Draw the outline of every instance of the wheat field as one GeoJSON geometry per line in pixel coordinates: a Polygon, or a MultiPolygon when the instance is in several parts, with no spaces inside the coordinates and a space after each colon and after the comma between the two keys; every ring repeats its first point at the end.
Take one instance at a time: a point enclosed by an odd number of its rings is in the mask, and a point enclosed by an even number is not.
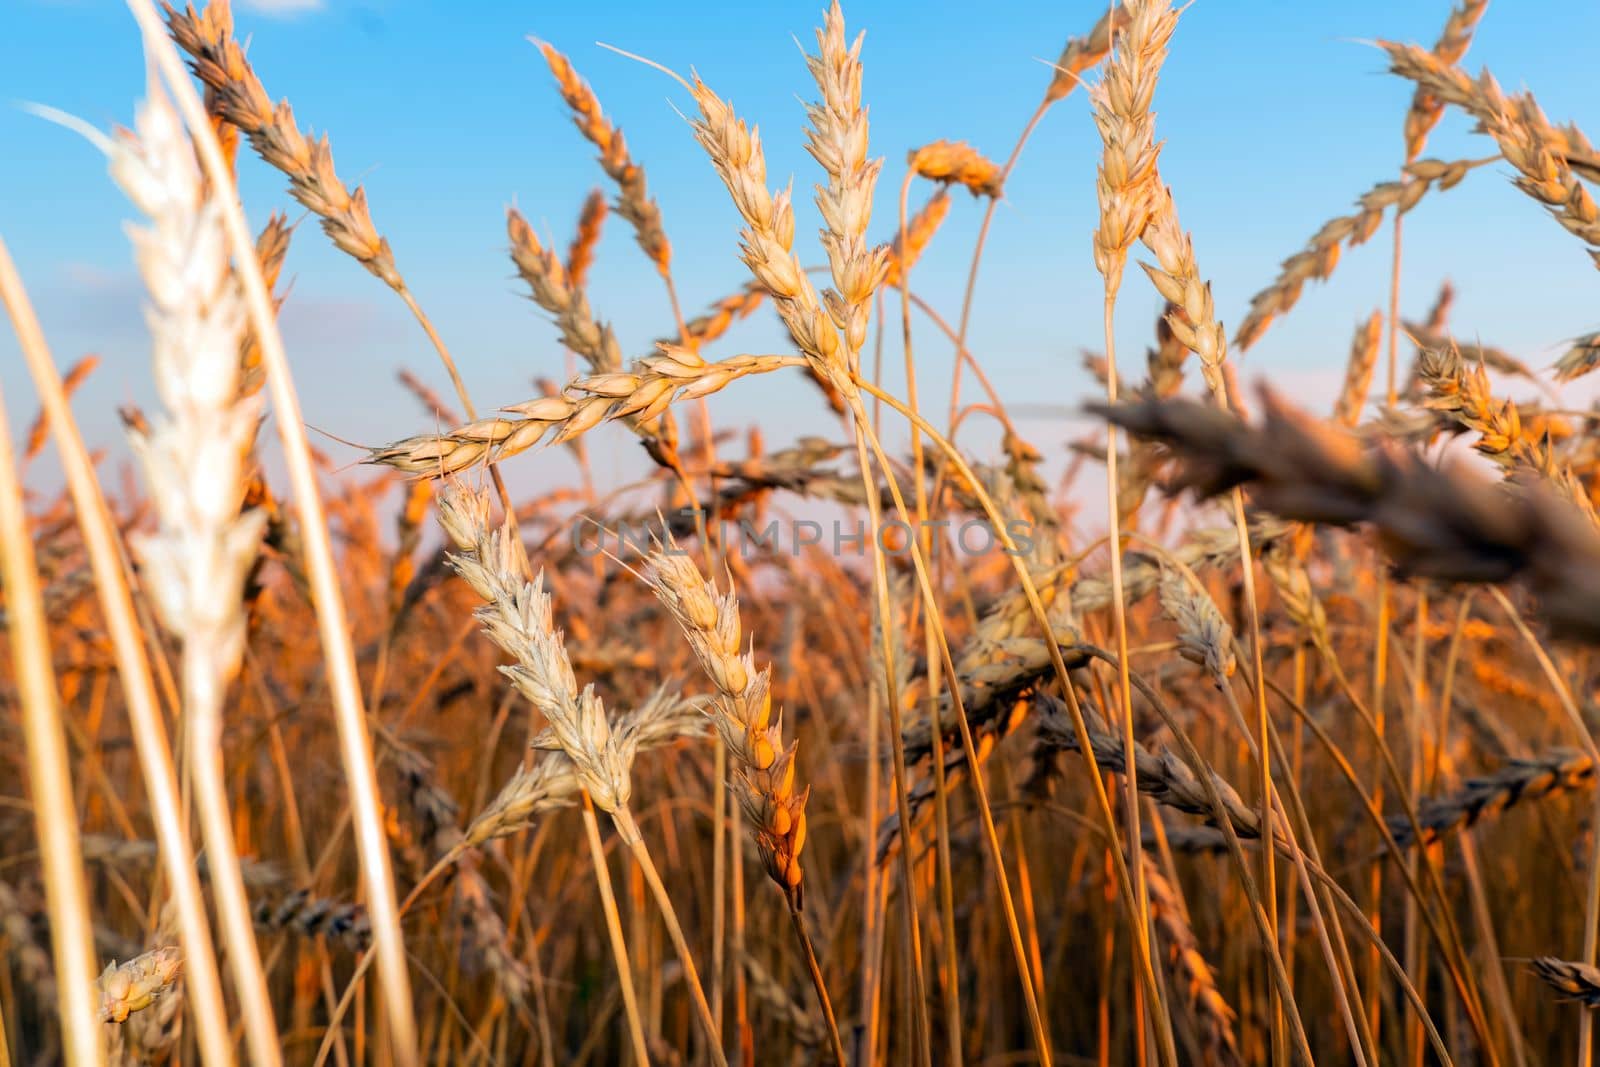
{"type": "Polygon", "coordinates": [[[0,662],[0,1064],[1129,1064],[1590,1065],[1600,991],[1600,528],[1600,406],[1581,406],[1600,333],[1570,338],[1553,366],[1535,366],[1467,329],[1445,278],[1424,317],[1401,315],[1402,218],[1460,183],[1501,179],[1503,210],[1577,240],[1600,267],[1600,152],[1536,100],[1464,65],[1489,0],[1455,0],[1433,44],[1363,42],[1412,97],[1404,113],[1364,117],[1400,157],[1286,259],[1233,324],[1219,321],[1201,243],[1179,221],[1184,188],[1166,184],[1155,93],[1190,12],[1166,0],[1125,0],[1074,33],[983,148],[952,138],[907,146],[871,136],[871,55],[835,1],[788,68],[765,71],[804,99],[806,174],[769,175],[762,134],[715,85],[645,57],[680,110],[683,149],[736,219],[739,286],[708,304],[679,291],[682,239],[653,195],[643,160],[558,43],[532,41],[596,184],[558,241],[540,204],[507,211],[505,270],[558,336],[534,396],[475,396],[368,200],[268,69],[256,70],[226,0],[182,8],[130,0],[129,45],[145,57],[148,85],[122,128],[29,104],[103,155],[141,281],[153,401],[117,411],[132,478],[87,446],[72,396],[98,365],[53,353],[28,295],[29,268],[0,243],[0,296],[27,372],[0,406],[0,547],[7,654],[0,662]],[[1049,111],[1070,107],[1099,137],[1061,192],[1097,204],[1093,233],[1058,237],[1093,271],[1102,320],[1070,325],[1099,391],[1071,397],[1043,370],[1020,399],[995,388],[971,325],[984,246],[1024,147],[1049,111]],[[296,247],[327,241],[410,314],[438,362],[400,370],[416,405],[383,413],[388,440],[336,448],[310,431],[299,404],[319,378],[278,329],[296,247]],[[1392,243],[1392,269],[1349,335],[1306,357],[1343,375],[1319,405],[1299,405],[1238,362],[1352,247],[1392,243]],[[626,352],[614,326],[631,299],[590,284],[599,257],[640,257],[670,314],[650,351],[626,352]],[[809,430],[782,443],[711,405],[776,378],[809,430]],[[916,268],[934,255],[958,265],[964,284],[949,307],[923,298],[916,268]],[[244,169],[270,174],[299,218],[240,201],[244,169]],[[1429,136],[1445,119],[1471,128],[1475,155],[1432,157],[1429,136]],[[625,484],[611,484],[587,449],[602,437],[638,461],[625,484]],[[1044,395],[1074,405],[1059,425],[1013,412],[1044,395]],[[771,351],[743,351],[741,323],[775,323],[771,351]],[[975,242],[938,241],[949,218],[972,218],[975,242]],[[42,453],[59,463],[58,483],[29,481],[42,453]]]}

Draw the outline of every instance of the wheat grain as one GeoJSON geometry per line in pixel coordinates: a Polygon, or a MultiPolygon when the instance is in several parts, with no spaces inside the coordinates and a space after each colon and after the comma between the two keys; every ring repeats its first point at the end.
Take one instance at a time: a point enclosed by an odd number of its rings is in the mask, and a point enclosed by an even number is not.
{"type": "Polygon", "coordinates": [[[1403,170],[1410,181],[1388,181],[1377,184],[1358,199],[1359,212],[1331,219],[1314,234],[1304,249],[1284,260],[1274,281],[1251,299],[1250,309],[1235,331],[1234,343],[1241,351],[1256,344],[1274,319],[1294,308],[1307,281],[1328,279],[1333,273],[1344,246],[1354,247],[1365,242],[1377,231],[1385,211],[1394,208],[1397,217],[1408,213],[1430,190],[1446,191],[1460,182],[1471,169],[1494,160],[1461,160],[1450,162],[1427,159],[1408,164],[1403,170]]]}
{"type": "Polygon", "coordinates": [[[1054,66],[1054,74],[1045,94],[1045,102],[1050,103],[1066,98],[1080,82],[1080,75],[1096,66],[1110,52],[1114,35],[1126,27],[1128,20],[1126,6],[1118,2],[1100,18],[1087,35],[1069,39],[1054,66]]]}

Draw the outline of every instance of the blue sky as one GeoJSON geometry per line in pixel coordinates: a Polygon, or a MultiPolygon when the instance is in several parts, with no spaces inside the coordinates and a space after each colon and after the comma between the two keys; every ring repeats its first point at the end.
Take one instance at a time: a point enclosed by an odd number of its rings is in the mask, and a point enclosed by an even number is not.
{"type": "MultiPolygon", "coordinates": [[[[570,121],[528,33],[549,40],[572,56],[645,168],[674,244],[679,287],[689,314],[742,284],[734,210],[680,116],[686,94],[661,74],[595,46],[602,40],[701,76],[763,130],[771,180],[808,192],[818,170],[801,148],[802,100],[815,95],[793,38],[809,43],[821,3],[427,3],[403,0],[261,0],[236,4],[236,25],[270,94],[291,100],[301,126],[329,133],[341,176],[366,185],[376,226],[392,242],[401,269],[451,345],[480,408],[527,398],[535,375],[560,376],[564,358],[547,319],[520,294],[505,253],[504,208],[512,203],[563,246],[585,193],[605,180],[570,121]]],[[[1282,259],[1374,182],[1395,176],[1410,86],[1389,75],[1370,38],[1432,43],[1449,9],[1445,0],[1363,0],[1323,5],[1257,0],[1198,0],[1183,14],[1156,98],[1163,167],[1225,323],[1234,324],[1282,259]]],[[[0,0],[0,222],[63,366],[93,350],[104,362],[75,405],[91,439],[116,447],[115,405],[151,396],[135,274],[120,224],[132,214],[88,144],[13,107],[21,99],[53,105],[103,127],[129,120],[144,74],[131,18],[116,0],[0,0]]],[[[1098,3],[854,1],[844,9],[851,32],[862,28],[874,152],[887,158],[874,228],[887,240],[907,149],[938,137],[961,138],[1002,159],[1036,102],[1063,41],[1093,24],[1098,3]]],[[[1074,408],[1095,386],[1079,368],[1078,349],[1100,346],[1099,283],[1089,256],[1098,143],[1082,93],[1055,107],[1028,147],[996,221],[979,288],[972,343],[1006,400],[1074,408]]],[[[1419,316],[1446,275],[1460,290],[1453,327],[1548,365],[1567,338],[1599,327],[1594,271],[1579,244],[1510,185],[1503,165],[1479,169],[1458,189],[1426,201],[1407,218],[1403,307],[1419,316]]],[[[436,360],[400,302],[306,223],[297,232],[286,270],[295,285],[283,320],[309,423],[341,437],[374,443],[429,428],[429,421],[393,378],[406,365],[449,392],[436,360]]],[[[1246,357],[1242,370],[1324,404],[1336,389],[1354,323],[1387,299],[1388,231],[1355,251],[1246,357]]],[[[1467,64],[1492,66],[1507,88],[1531,87],[1554,120],[1593,118],[1592,48],[1600,29],[1600,4],[1566,4],[1556,34],[1523,3],[1491,5],[1467,64]]],[[[591,285],[591,304],[635,354],[671,325],[662,289],[619,219],[611,218],[591,285]]],[[[809,390],[788,378],[746,381],[713,402],[723,425],[762,422],[772,446],[805,432],[837,432],[809,390]]],[[[915,277],[918,290],[954,318],[981,207],[963,194],[915,277]]],[[[1136,372],[1159,302],[1137,273],[1125,285],[1119,339],[1125,374],[1136,372]]],[[[277,174],[242,155],[242,188],[253,223],[277,208],[299,215],[277,174]]],[[[14,434],[31,418],[33,401],[9,331],[0,331],[0,371],[14,434]]],[[[916,326],[923,393],[941,411],[951,352],[924,321],[916,326]]],[[[1452,114],[1430,142],[1430,156],[1486,155],[1488,143],[1452,114]]],[[[722,342],[719,352],[772,351],[781,335],[765,314],[722,342]]],[[[595,441],[602,478],[637,469],[635,451],[618,430],[595,441]]],[[[1071,433],[1058,416],[1025,423],[1037,445],[1057,451],[1071,433]]],[[[801,196],[802,257],[816,261],[814,208],[801,196]]],[[[556,477],[567,459],[553,454],[519,463],[556,477]]]]}

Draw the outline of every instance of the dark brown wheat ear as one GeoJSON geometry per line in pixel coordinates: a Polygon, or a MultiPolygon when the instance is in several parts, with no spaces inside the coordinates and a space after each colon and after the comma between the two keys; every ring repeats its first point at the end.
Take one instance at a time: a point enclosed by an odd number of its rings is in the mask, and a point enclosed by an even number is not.
{"type": "Polygon", "coordinates": [[[1540,612],[1558,634],[1591,642],[1600,641],[1600,536],[1591,522],[1538,477],[1496,486],[1457,467],[1442,469],[1429,465],[1411,450],[1380,439],[1363,442],[1347,432],[1297,411],[1268,389],[1262,390],[1266,418],[1256,427],[1218,409],[1187,400],[1147,400],[1089,408],[1137,435],[1162,441],[1181,464],[1174,488],[1207,497],[1247,484],[1257,505],[1283,518],[1332,526],[1372,525],[1401,576],[1470,583],[1523,582],[1539,599],[1540,612]]]}
{"type": "Polygon", "coordinates": [[[1568,961],[1550,956],[1542,956],[1532,961],[1532,969],[1537,976],[1566,999],[1573,1000],[1588,1008],[1600,1006],[1600,968],[1578,962],[1568,961]]]}

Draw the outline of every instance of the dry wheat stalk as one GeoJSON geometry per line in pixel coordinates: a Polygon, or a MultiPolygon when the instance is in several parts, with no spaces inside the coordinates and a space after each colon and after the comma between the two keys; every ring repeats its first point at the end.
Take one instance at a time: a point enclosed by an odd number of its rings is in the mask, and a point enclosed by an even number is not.
{"type": "MultiPolygon", "coordinates": [[[[554,629],[549,593],[544,592],[542,571],[530,583],[523,578],[523,548],[510,521],[491,532],[488,521],[490,502],[486,493],[470,493],[452,482],[441,495],[438,508],[441,526],[458,551],[450,556],[451,566],[486,603],[475,612],[489,638],[517,661],[499,669],[545,717],[548,727],[531,742],[533,748],[565,754],[584,794],[610,816],[620,839],[630,848],[656,900],[692,994],[713,1063],[726,1067],[718,1030],[675,911],[628,804],[631,794],[631,765],[643,732],[623,730],[612,723],[592,684],[579,691],[561,634],[554,629]]],[[[623,968],[620,979],[630,982],[623,968]]]]}
{"type": "Polygon", "coordinates": [[[1568,350],[1555,365],[1557,382],[1567,382],[1587,374],[1600,364],[1600,332],[1594,332],[1577,337],[1568,350]]]}
{"type": "Polygon", "coordinates": [[[917,176],[945,185],[958,184],[966,188],[974,197],[983,196],[997,198],[1001,195],[1004,176],[1001,167],[964,142],[938,139],[908,152],[908,168],[917,176]]]}
{"type": "Polygon", "coordinates": [[[514,207],[507,211],[507,230],[511,245],[511,255],[520,276],[529,287],[534,302],[556,318],[563,344],[586,361],[595,374],[620,372],[623,362],[620,348],[609,325],[597,322],[591,314],[586,295],[581,285],[573,281],[555,252],[544,247],[530,226],[514,207]]]}
{"type": "Polygon", "coordinates": [[[515,833],[528,826],[541,814],[568,807],[577,802],[581,787],[572,762],[561,753],[546,753],[536,759],[521,763],[494,800],[469,824],[462,842],[464,847],[477,847],[495,838],[515,833]]]}
{"type": "MultiPolygon", "coordinates": [[[[1466,362],[1482,364],[1490,370],[1510,376],[1523,378],[1536,383],[1540,381],[1539,376],[1525,363],[1501,348],[1470,340],[1464,341],[1455,337],[1446,330],[1433,330],[1422,324],[1401,320],[1405,335],[1418,347],[1419,359],[1422,352],[1431,349],[1444,349],[1454,347],[1466,362]]],[[[1415,388],[1419,368],[1414,363],[1408,387],[1415,388]]]]}
{"type": "Polygon", "coordinates": [[[1146,350],[1147,378],[1145,389],[1149,394],[1161,397],[1174,395],[1181,389],[1183,380],[1183,365],[1190,351],[1189,347],[1181,343],[1171,325],[1170,316],[1183,310],[1177,305],[1169,302],[1164,307],[1156,322],[1157,346],[1146,350]]]}
{"type": "MultiPolygon", "coordinates": [[[[837,0],[833,0],[817,33],[818,55],[806,55],[807,64],[823,99],[808,106],[807,150],[828,176],[827,186],[817,188],[816,202],[826,227],[821,235],[835,288],[823,292],[823,301],[844,342],[845,367],[856,371],[866,337],[872,297],[887,271],[887,247],[869,245],[867,238],[874,190],[883,160],[868,159],[868,115],[861,102],[862,68],[859,56],[864,34],[847,47],[843,15],[837,0]]],[[[850,392],[841,383],[829,381],[841,394],[850,392]]]]}
{"type": "MultiPolygon", "coordinates": [[[[972,636],[956,651],[955,660],[963,705],[975,733],[1014,728],[1020,720],[1008,715],[1024,693],[1054,675],[1046,646],[1037,634],[1030,608],[1020,590],[1008,589],[985,612],[972,636]]],[[[1037,577],[1036,584],[1058,646],[1077,645],[1082,639],[1077,620],[1087,614],[1108,608],[1112,600],[1111,583],[1103,573],[1077,578],[1075,567],[1063,565],[1037,577]]],[[[1193,570],[1230,567],[1239,559],[1239,541],[1233,527],[1196,529],[1172,555],[1193,570]]],[[[1163,564],[1148,556],[1130,551],[1124,559],[1124,598],[1130,605],[1157,590],[1163,564]]],[[[908,724],[904,733],[907,759],[921,759],[931,750],[931,723],[923,719],[908,724]]],[[[1283,536],[1289,528],[1271,520],[1256,523],[1251,532],[1252,549],[1259,553],[1283,536]]],[[[941,700],[941,726],[948,735],[956,729],[952,702],[941,700]]],[[[950,759],[961,762],[965,754],[954,750],[950,759]]],[[[1081,657],[1067,656],[1069,667],[1081,662],[1081,657]]]]}
{"type": "Polygon", "coordinates": [[[514,1006],[520,1008],[525,1005],[531,978],[529,967],[515,954],[509,932],[495,905],[488,885],[478,870],[478,856],[469,853],[457,867],[458,875],[454,883],[453,905],[458,920],[465,933],[465,941],[493,977],[496,989],[514,1006]]]}
{"type": "MultiPolygon", "coordinates": [[[[1176,304],[1167,303],[1156,321],[1157,346],[1146,350],[1147,379],[1140,388],[1141,394],[1162,397],[1174,395],[1181,389],[1183,381],[1183,365],[1191,350],[1179,340],[1169,320],[1169,316],[1185,314],[1176,304]]],[[[1118,464],[1119,486],[1119,525],[1124,531],[1136,526],[1139,511],[1164,462],[1159,447],[1148,442],[1134,440],[1128,444],[1125,456],[1118,464]]]]}
{"type": "MultiPolygon", "coordinates": [[[[371,927],[365,909],[361,904],[318,896],[306,887],[292,888],[289,876],[273,863],[243,858],[240,863],[242,880],[252,892],[251,917],[256,929],[264,933],[292,932],[309,937],[319,934],[354,951],[363,951],[371,945],[371,927]]],[[[113,839],[100,835],[85,835],[85,858],[122,867],[131,865],[140,869],[153,867],[157,859],[157,844],[151,841],[113,839]]],[[[201,855],[198,865],[201,876],[209,878],[209,866],[201,855]]]]}
{"type": "MultiPolygon", "coordinates": [[[[664,277],[670,270],[671,246],[663,228],[659,208],[649,196],[644,172],[630,157],[622,132],[607,120],[592,89],[577,73],[568,58],[549,44],[535,40],[557,82],[563,98],[573,113],[573,120],[581,134],[599,149],[601,167],[618,186],[619,194],[614,209],[633,227],[638,244],[664,277]]],[[[581,271],[574,271],[580,276],[577,284],[581,287],[581,271]]]]}
{"type": "MultiPolygon", "coordinates": [[[[145,1008],[130,1014],[122,1024],[112,1028],[108,1051],[111,1062],[132,1065],[171,1062],[183,1039],[187,1010],[187,988],[183,982],[175,980],[145,1008]]],[[[147,941],[159,951],[161,946],[176,941],[178,925],[174,905],[170,901],[162,907],[156,928],[147,941]]]]}
{"type": "Polygon", "coordinates": [[[266,896],[258,898],[252,910],[256,928],[264,932],[292,932],[305,937],[323,936],[331,943],[338,943],[353,952],[364,952],[371,946],[372,932],[365,908],[357,903],[320,897],[304,887],[290,891],[277,898],[266,896]]]}
{"type": "Polygon", "coordinates": [[[327,138],[311,142],[297,128],[292,109],[286,100],[274,105],[232,34],[231,10],[226,0],[212,0],[199,15],[191,5],[180,12],[170,5],[163,5],[172,39],[191,57],[191,69],[215,96],[220,115],[244,133],[263,160],[288,176],[293,197],[321,219],[321,226],[335,244],[398,293],[406,291],[387,242],[377,232],[371,220],[363,189],[348,190],[337,176],[327,138]]]}
{"type": "Polygon", "coordinates": [[[1058,101],[1071,93],[1080,82],[1080,75],[1096,66],[1111,50],[1114,35],[1125,28],[1128,18],[1125,6],[1119,2],[1100,18],[1088,34],[1069,40],[1054,65],[1054,75],[1045,95],[1046,103],[1058,101]]]}
{"type": "Polygon", "coordinates": [[[1174,309],[1167,314],[1168,325],[1177,341],[1200,358],[1204,378],[1214,395],[1222,396],[1226,388],[1222,370],[1226,352],[1226,334],[1216,318],[1209,284],[1200,277],[1189,235],[1182,230],[1170,189],[1163,186],[1153,194],[1151,218],[1141,234],[1142,242],[1157,256],[1158,266],[1140,263],[1156,288],[1174,309]]]}
{"type": "MultiPolygon", "coordinates": [[[[1172,752],[1153,753],[1142,745],[1135,745],[1133,762],[1139,790],[1158,804],[1212,821],[1216,815],[1204,786],[1185,762],[1172,752]]],[[[1123,737],[1111,730],[1095,711],[1085,705],[1083,711],[1090,728],[1090,740],[1101,769],[1108,773],[1129,773],[1123,737]]],[[[1037,717],[1041,742],[1066,751],[1077,751],[1077,737],[1059,699],[1050,694],[1040,693],[1035,698],[1047,711],[1037,717]]],[[[1222,801],[1223,813],[1239,838],[1256,838],[1260,837],[1258,815],[1215,770],[1208,774],[1222,801]]]]}
{"type": "MultiPolygon", "coordinates": [[[[575,804],[581,787],[572,764],[563,754],[551,752],[521,765],[497,796],[469,825],[461,841],[462,848],[471,848],[527,828],[537,816],[575,804]]],[[[663,687],[640,707],[619,717],[614,727],[624,755],[630,758],[638,751],[668,744],[681,738],[698,736],[704,731],[705,713],[700,700],[682,700],[673,690],[663,687]]]]}
{"type": "Polygon", "coordinates": [[[1309,635],[1313,643],[1331,649],[1328,622],[1324,607],[1315,593],[1302,553],[1295,550],[1292,536],[1271,545],[1260,557],[1263,568],[1272,584],[1284,611],[1300,630],[1309,635]]]}
{"type": "Polygon", "coordinates": [[[1382,335],[1383,313],[1375,310],[1369,317],[1356,327],[1347,364],[1345,380],[1333,412],[1333,420],[1351,430],[1357,426],[1369,392],[1372,377],[1377,363],[1382,335]]]}
{"type": "Polygon", "coordinates": [[[829,1038],[825,1023],[803,1007],[780,981],[754,956],[747,952],[741,956],[741,962],[750,984],[750,994],[757,1001],[763,1004],[789,1026],[796,1040],[809,1049],[815,1049],[827,1044],[829,1038]]]}
{"type": "Polygon", "coordinates": [[[889,246],[888,261],[883,285],[899,288],[909,271],[916,263],[947,216],[950,208],[950,198],[946,189],[941,188],[934,193],[918,212],[907,221],[903,247],[899,232],[889,246]]]}
{"type": "Polygon", "coordinates": [[[177,115],[159,92],[153,91],[138,120],[138,134],[118,138],[112,159],[112,175],[151,221],[151,228],[129,228],[152,304],[146,317],[153,336],[155,375],[167,412],[131,438],[148,477],[161,522],[159,533],[133,539],[164,622],[196,643],[195,657],[205,656],[212,685],[225,684],[242,655],[244,632],[238,597],[261,535],[263,520],[259,513],[240,514],[243,456],[253,434],[259,403],[239,396],[238,352],[244,317],[212,201],[206,198],[190,146],[177,115]]]}
{"type": "MultiPolygon", "coordinates": [[[[29,428],[24,439],[25,443],[19,463],[25,464],[36,458],[43,448],[49,432],[47,413],[41,410],[29,428]]],[[[100,359],[99,355],[89,354],[78,360],[62,378],[61,387],[65,395],[70,397],[99,365],[100,359]]]]}
{"type": "Polygon", "coordinates": [[[1233,631],[1209,595],[1191,585],[1176,573],[1165,571],[1159,581],[1158,594],[1163,613],[1178,625],[1178,654],[1183,658],[1204,667],[1213,678],[1224,679],[1232,676],[1237,668],[1233,647],[1233,631]]]}
{"type": "MultiPolygon", "coordinates": [[[[746,319],[756,311],[767,298],[767,291],[757,282],[749,282],[738,292],[725,297],[712,304],[706,313],[689,320],[685,325],[689,345],[697,350],[723,336],[735,321],[746,319]]],[[[669,343],[669,339],[663,339],[660,343],[669,343]]]]}
{"type": "Polygon", "coordinates": [[[565,266],[566,275],[572,287],[583,291],[589,270],[592,266],[608,208],[603,193],[598,189],[593,189],[586,198],[580,212],[577,229],[569,246],[565,266]]]}
{"type": "MultiPolygon", "coordinates": [[[[820,380],[843,393],[848,366],[836,324],[824,308],[793,250],[794,222],[791,191],[787,190],[774,194],[766,187],[766,167],[758,130],[751,129],[695,74],[688,85],[700,112],[690,125],[728,191],[746,226],[741,232],[742,258],[759,284],[771,295],[782,322],[820,380]]],[[[836,240],[834,250],[842,252],[846,248],[836,240]]],[[[857,210],[863,206],[853,201],[846,206],[857,210]]]]}
{"type": "Polygon", "coordinates": [[[1444,412],[1463,427],[1480,435],[1474,447],[1504,469],[1530,457],[1533,445],[1523,433],[1517,404],[1509,400],[1499,401],[1493,396],[1486,370],[1482,365],[1469,367],[1459,351],[1449,347],[1441,349],[1425,349],[1418,355],[1418,377],[1429,393],[1424,405],[1429,409],[1444,412]]]}
{"type": "Polygon", "coordinates": [[[1203,955],[1188,919],[1180,891],[1164,874],[1149,855],[1144,855],[1145,876],[1156,933],[1164,944],[1173,979],[1189,1012],[1207,1067],[1240,1067],[1242,1063],[1234,1028],[1236,1013],[1220,991],[1215,973],[1203,955]]]}
{"type": "MultiPolygon", "coordinates": [[[[1460,789],[1448,795],[1422,798],[1418,805],[1418,820],[1423,832],[1422,844],[1430,845],[1450,834],[1475,825],[1484,818],[1494,816],[1523,801],[1540,799],[1553,794],[1593,788],[1596,777],[1595,763],[1589,756],[1569,750],[1557,749],[1529,759],[1514,759],[1490,775],[1468,779],[1460,789]]],[[[1408,816],[1390,816],[1388,821],[1391,832],[1402,847],[1415,843],[1415,834],[1408,816]]]]}
{"type": "Polygon", "coordinates": [[[276,1033],[238,866],[221,764],[222,716],[226,688],[238,669],[247,636],[242,596],[267,520],[259,509],[240,511],[245,491],[244,462],[257,425],[260,399],[239,394],[245,312],[221,220],[224,207],[202,180],[194,149],[180,119],[158,83],[152,82],[133,133],[122,135],[111,148],[111,174],[150,221],[149,228],[128,228],[150,300],[145,318],[152,335],[154,375],[165,411],[155,417],[148,433],[132,433],[130,442],[144,469],[158,517],[157,530],[131,539],[160,619],[183,643],[181,687],[200,818],[237,993],[241,1000],[252,1055],[269,1065],[279,1062],[276,1033]]]}
{"type": "Polygon", "coordinates": [[[503,409],[504,414],[481,419],[439,435],[421,435],[369,450],[368,462],[386,465],[415,475],[448,476],[485,462],[492,463],[530,449],[553,432],[552,445],[578,437],[603,421],[621,419],[648,422],[679,400],[707,396],[739,378],[804,364],[800,357],[744,355],[709,363],[690,349],[662,344],[658,354],[637,360],[632,373],[606,373],[573,379],[561,396],[543,396],[503,409]]]}
{"type": "MultiPolygon", "coordinates": [[[[1457,65],[1469,49],[1476,28],[1488,6],[1488,0],[1462,0],[1451,11],[1444,28],[1434,46],[1433,53],[1442,64],[1457,65]]],[[[1445,104],[1420,85],[1415,91],[1404,125],[1407,163],[1419,157],[1429,134],[1442,117],[1445,104]]]]}
{"type": "Polygon", "coordinates": [[[1567,155],[1575,149],[1589,152],[1588,143],[1574,127],[1562,130],[1551,125],[1531,94],[1525,93],[1508,98],[1487,70],[1476,79],[1434,54],[1417,47],[1379,41],[1379,45],[1389,54],[1392,72],[1413,81],[1441,101],[1467,111],[1479,120],[1482,131],[1494,139],[1505,159],[1522,174],[1514,181],[1519,189],[1547,206],[1561,225],[1587,244],[1596,266],[1600,268],[1600,209],[1574,172],[1574,164],[1567,155]]]}
{"type": "Polygon", "coordinates": [[[1486,372],[1482,365],[1469,369],[1459,350],[1448,348],[1419,352],[1417,375],[1430,394],[1424,404],[1429,408],[1448,413],[1459,425],[1480,435],[1474,447],[1501,468],[1510,477],[1529,474],[1542,479],[1593,521],[1593,507],[1586,487],[1558,457],[1548,433],[1539,435],[1524,433],[1518,406],[1510,400],[1497,401],[1492,394],[1486,372]]]}
{"type": "Polygon", "coordinates": [[[679,625],[718,693],[708,709],[716,729],[738,769],[735,785],[768,874],[797,908],[802,897],[800,854],[806,838],[806,802],[809,791],[795,791],[796,743],[783,743],[781,714],[774,719],[771,702],[770,668],[756,669],[753,653],[741,650],[742,632],[736,594],[719,592],[671,541],[651,554],[644,569],[645,580],[679,625]]]}
{"type": "Polygon", "coordinates": [[[1568,961],[1549,956],[1535,958],[1532,964],[1534,972],[1540,979],[1568,999],[1576,1001],[1586,1007],[1600,1006],[1600,969],[1584,963],[1568,961]]]}
{"type": "Polygon", "coordinates": [[[1091,408],[1135,433],[1165,441],[1184,462],[1179,485],[1206,497],[1249,482],[1258,504],[1284,518],[1322,524],[1374,524],[1382,545],[1402,574],[1448,581],[1493,582],[1522,578],[1540,599],[1540,611],[1557,631],[1585,640],[1600,640],[1600,539],[1589,517],[1536,482],[1495,488],[1458,470],[1439,471],[1405,450],[1383,443],[1367,448],[1347,433],[1298,413],[1265,389],[1266,419],[1256,428],[1230,415],[1184,400],[1148,401],[1091,408]]]}
{"type": "Polygon", "coordinates": [[[563,751],[571,761],[580,786],[609,815],[625,810],[631,793],[631,780],[622,746],[592,685],[579,691],[560,633],[556,631],[542,573],[528,583],[516,557],[524,551],[508,527],[489,528],[489,497],[450,482],[438,496],[439,522],[457,551],[450,556],[451,566],[485,602],[474,614],[483,624],[485,634],[517,662],[500,668],[518,691],[546,716],[549,726],[538,746],[563,751]]]}
{"type": "Polygon", "coordinates": [[[1381,182],[1360,197],[1356,213],[1331,219],[1309,240],[1305,248],[1284,260],[1273,283],[1252,298],[1250,309],[1236,330],[1234,342],[1241,351],[1254,345],[1277,316],[1287,313],[1296,303],[1306,282],[1315,279],[1327,280],[1339,261],[1342,246],[1354,247],[1367,241],[1378,229],[1384,212],[1392,207],[1399,216],[1409,212],[1433,187],[1446,191],[1458,183],[1473,168],[1493,160],[1461,160],[1450,162],[1427,159],[1408,164],[1403,170],[1411,180],[1381,182]]]}
{"type": "Polygon", "coordinates": [[[142,1011],[171,990],[181,975],[183,956],[177,947],[164,947],[146,953],[120,964],[113,961],[106,966],[96,983],[101,1000],[101,1019],[105,1022],[123,1023],[134,1013],[142,1011]]]}
{"type": "MultiPolygon", "coordinates": [[[[256,251],[264,282],[269,292],[276,288],[288,250],[293,229],[284,213],[274,213],[257,236],[256,251]]],[[[246,331],[240,352],[240,394],[253,395],[260,391],[265,381],[259,345],[252,329],[246,331]]],[[[275,300],[275,308],[281,308],[284,297],[279,295],[275,300]]]]}
{"type": "Polygon", "coordinates": [[[1095,122],[1105,146],[1098,172],[1099,223],[1094,235],[1095,268],[1107,279],[1108,292],[1114,292],[1120,280],[1128,249],[1140,238],[1156,209],[1155,198],[1160,195],[1157,161],[1161,146],[1154,139],[1154,118],[1151,108],[1157,77],[1178,15],[1167,4],[1136,4],[1128,25],[1103,74],[1102,82],[1091,90],[1095,122]]]}
{"type": "Polygon", "coordinates": [[[463,421],[436,391],[409,369],[403,368],[397,372],[397,378],[401,385],[417,399],[429,417],[440,423],[455,425],[463,421]]]}

